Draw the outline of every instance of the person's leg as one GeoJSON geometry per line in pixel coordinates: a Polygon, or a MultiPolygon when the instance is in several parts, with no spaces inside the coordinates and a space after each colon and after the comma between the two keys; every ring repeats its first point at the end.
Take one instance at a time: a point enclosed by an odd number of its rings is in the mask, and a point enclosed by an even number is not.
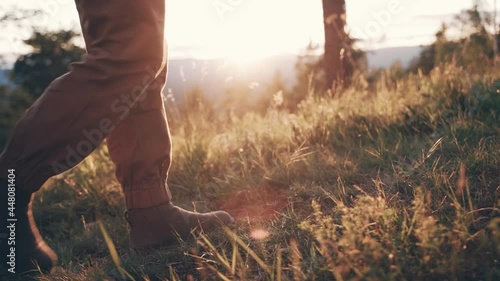
{"type": "MultiPolygon", "coordinates": [[[[14,213],[15,232],[11,231],[11,223],[6,221],[11,218],[11,213],[3,199],[0,212],[0,255],[5,257],[11,252],[11,247],[15,247],[16,259],[16,272],[34,269],[37,262],[42,270],[49,270],[55,262],[55,254],[44,243],[33,220],[30,204],[32,193],[40,189],[41,185],[50,177],[73,167],[90,154],[106,135],[126,117],[127,108],[136,103],[144,89],[158,76],[165,65],[163,32],[164,28],[164,0],[139,1],[135,0],[118,0],[96,1],[76,0],[87,49],[87,53],[81,62],[72,64],[71,71],[52,82],[45,92],[24,115],[17,125],[9,142],[0,157],[0,198],[7,200],[8,188],[14,189],[7,181],[10,169],[15,176],[15,208],[14,213]],[[10,233],[15,233],[15,245],[9,244],[10,233]]],[[[1,263],[0,267],[5,268],[7,263],[1,263]]]]}
{"type": "MultiPolygon", "coordinates": [[[[160,94],[165,78],[165,62],[163,33],[164,23],[164,1],[109,0],[104,2],[76,0],[88,53],[84,57],[82,62],[73,64],[69,73],[55,80],[18,123],[8,144],[0,157],[0,189],[7,194],[8,186],[8,170],[14,169],[16,177],[16,240],[16,251],[24,256],[17,263],[17,272],[34,268],[32,261],[38,263],[42,270],[49,270],[55,262],[55,254],[46,246],[38,232],[31,213],[31,197],[49,177],[67,170],[75,166],[95,149],[107,135],[116,130],[110,138],[111,149],[117,168],[117,176],[124,188],[131,231],[132,244],[136,246],[153,246],[172,240],[172,232],[178,232],[185,238],[193,228],[203,227],[207,230],[220,223],[228,223],[233,219],[225,212],[204,214],[190,213],[170,204],[170,194],[165,183],[170,160],[170,141],[160,94]],[[147,231],[164,233],[151,239],[147,231]],[[155,139],[141,138],[145,130],[155,139]],[[147,186],[154,186],[149,192],[147,186]],[[149,201],[143,198],[155,198],[149,201]],[[144,105],[137,105],[143,101],[144,105]],[[141,225],[147,221],[148,225],[141,225]]],[[[0,255],[8,252],[7,242],[8,228],[3,226],[0,230],[0,255]]],[[[7,208],[0,210],[2,223],[8,220],[7,208]]]]}
{"type": "Polygon", "coordinates": [[[127,211],[126,216],[130,226],[130,240],[133,247],[150,247],[175,242],[177,238],[186,239],[194,231],[200,230],[208,231],[222,225],[231,223],[232,219],[230,215],[225,212],[219,211],[201,214],[187,211],[177,207],[171,203],[171,195],[166,181],[171,159],[171,148],[170,135],[162,95],[162,89],[166,79],[166,67],[155,80],[146,90],[145,99],[130,111],[129,116],[120,123],[107,138],[107,143],[110,155],[116,167],[116,176],[122,187],[124,192],[127,211]]]}
{"type": "Polygon", "coordinates": [[[166,67],[160,74],[146,90],[145,99],[130,109],[128,116],[107,136],[107,144],[110,156],[116,168],[116,176],[122,187],[125,197],[127,209],[145,208],[171,201],[170,192],[166,184],[167,174],[171,160],[171,140],[162,97],[162,90],[166,81],[166,67]]]}
{"type": "Polygon", "coordinates": [[[16,169],[16,180],[19,187],[30,193],[36,192],[48,178],[74,167],[93,151],[110,132],[124,119],[128,116],[129,111],[140,98],[144,99],[146,95],[141,95],[163,70],[166,62],[163,37],[164,23],[164,0],[137,1],[133,0],[109,0],[104,2],[76,0],[87,49],[82,61],[71,65],[70,72],[54,80],[39,99],[27,111],[17,125],[4,151],[0,156],[0,178],[6,179],[7,169],[16,169]]]}

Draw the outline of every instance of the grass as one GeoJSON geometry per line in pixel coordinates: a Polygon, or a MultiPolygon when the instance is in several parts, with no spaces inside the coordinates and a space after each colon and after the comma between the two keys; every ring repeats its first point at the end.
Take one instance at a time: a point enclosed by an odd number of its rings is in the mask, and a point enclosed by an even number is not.
{"type": "Polygon", "coordinates": [[[371,86],[361,79],[335,97],[319,97],[312,92],[295,113],[281,111],[277,103],[264,115],[252,112],[240,116],[227,109],[217,113],[205,111],[201,105],[195,112],[169,114],[172,127],[174,151],[169,181],[176,203],[183,207],[202,211],[223,208],[238,218],[235,226],[173,246],[147,251],[129,249],[123,199],[105,147],[100,148],[75,169],[47,183],[35,199],[35,217],[43,235],[58,254],[60,266],[51,274],[41,276],[39,280],[498,280],[500,276],[500,218],[499,214],[500,174],[500,68],[491,67],[478,74],[450,64],[434,70],[429,76],[413,75],[397,80],[388,72],[371,86]]]}

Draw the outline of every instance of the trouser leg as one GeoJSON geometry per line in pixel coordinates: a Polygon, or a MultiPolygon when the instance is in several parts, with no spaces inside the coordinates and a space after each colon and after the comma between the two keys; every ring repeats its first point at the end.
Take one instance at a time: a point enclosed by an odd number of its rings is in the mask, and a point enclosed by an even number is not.
{"type": "Polygon", "coordinates": [[[44,93],[25,114],[17,125],[10,140],[0,158],[0,178],[6,178],[7,169],[16,169],[16,185],[28,192],[36,192],[49,177],[74,167],[95,149],[103,139],[127,117],[126,108],[130,108],[153,91],[145,91],[162,73],[166,61],[164,41],[164,0],[139,1],[135,0],[116,0],[98,1],[76,0],[87,49],[87,53],[81,62],[72,64],[70,72],[53,81],[44,93]]]}
{"type": "MultiPolygon", "coordinates": [[[[231,215],[221,211],[200,214],[186,211],[170,203],[170,194],[165,184],[170,158],[170,141],[159,87],[155,87],[156,83],[162,84],[165,79],[164,30],[164,0],[108,0],[104,1],[76,0],[88,53],[81,63],[73,64],[70,72],[54,81],[42,96],[26,113],[15,129],[12,137],[0,158],[0,180],[6,178],[8,169],[16,169],[16,184],[25,191],[27,200],[49,177],[73,167],[94,150],[108,134],[110,154],[117,167],[117,176],[124,188],[128,208],[127,217],[129,222],[132,245],[139,247],[157,246],[163,243],[176,241],[177,235],[184,239],[196,230],[208,231],[233,222],[231,215]]],[[[34,223],[27,223],[30,217],[29,205],[23,217],[26,228],[24,241],[33,242],[24,244],[29,256],[38,261],[46,261],[48,270],[53,264],[51,252],[40,246],[42,241],[36,231],[34,223]]]]}
{"type": "Polygon", "coordinates": [[[166,68],[146,90],[147,94],[145,100],[132,109],[129,116],[121,122],[107,138],[110,156],[116,167],[116,175],[124,191],[127,209],[147,208],[159,205],[170,201],[171,197],[166,181],[171,159],[171,147],[170,136],[161,92],[166,78],[166,68]]]}
{"type": "MultiPolygon", "coordinates": [[[[163,33],[164,25],[164,0],[139,1],[135,0],[108,0],[104,1],[76,0],[87,50],[82,62],[71,65],[71,71],[52,82],[44,93],[24,115],[16,127],[5,149],[0,156],[0,187],[5,195],[8,191],[15,195],[15,209],[9,210],[5,205],[0,214],[2,222],[15,218],[16,241],[16,273],[33,270],[50,271],[57,259],[55,254],[43,241],[34,221],[31,209],[32,193],[38,190],[48,178],[75,166],[96,148],[101,142],[126,116],[126,109],[134,106],[150,92],[145,90],[161,74],[165,64],[163,33]],[[9,170],[15,170],[15,185],[7,180],[9,170]]],[[[9,226],[1,226],[0,231],[0,254],[5,257],[11,252],[11,246],[7,244],[9,226]]],[[[2,263],[0,271],[0,279],[4,279],[4,274],[11,274],[2,263]]]]}

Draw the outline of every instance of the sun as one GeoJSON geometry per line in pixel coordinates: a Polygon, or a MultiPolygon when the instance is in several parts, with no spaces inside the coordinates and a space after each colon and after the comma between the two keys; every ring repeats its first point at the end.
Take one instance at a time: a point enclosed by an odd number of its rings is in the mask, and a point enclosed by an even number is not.
{"type": "Polygon", "coordinates": [[[177,45],[191,46],[196,45],[198,50],[195,54],[202,54],[206,58],[223,58],[235,64],[247,65],[260,58],[286,53],[295,53],[299,49],[306,46],[310,40],[315,42],[322,39],[321,2],[313,4],[306,0],[298,1],[276,0],[270,1],[260,0],[244,1],[224,13],[224,19],[220,18],[210,5],[208,9],[191,11],[184,10],[188,5],[191,9],[193,5],[185,4],[193,0],[184,0],[183,2],[172,1],[176,6],[171,6],[167,12],[172,11],[167,18],[168,42],[177,45]],[[312,17],[318,20],[307,20],[303,17],[308,19],[312,17]],[[193,14],[188,19],[185,14],[193,14]]]}
{"type": "MultiPolygon", "coordinates": [[[[261,58],[294,51],[301,45],[300,39],[295,39],[286,35],[290,31],[282,28],[278,25],[274,25],[268,20],[257,21],[247,20],[241,19],[235,19],[233,23],[223,26],[217,31],[216,40],[210,42],[211,47],[220,57],[225,59],[230,62],[241,65],[247,65],[261,58]]],[[[304,39],[302,45],[306,45],[308,39],[304,39]]]]}

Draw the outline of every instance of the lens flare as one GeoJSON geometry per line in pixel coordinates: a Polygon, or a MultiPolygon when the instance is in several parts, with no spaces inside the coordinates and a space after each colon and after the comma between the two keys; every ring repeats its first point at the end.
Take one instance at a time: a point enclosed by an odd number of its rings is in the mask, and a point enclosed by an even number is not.
{"type": "Polygon", "coordinates": [[[267,230],[259,229],[255,229],[257,230],[253,230],[250,234],[250,237],[256,240],[262,240],[267,238],[270,234],[267,230]]]}

